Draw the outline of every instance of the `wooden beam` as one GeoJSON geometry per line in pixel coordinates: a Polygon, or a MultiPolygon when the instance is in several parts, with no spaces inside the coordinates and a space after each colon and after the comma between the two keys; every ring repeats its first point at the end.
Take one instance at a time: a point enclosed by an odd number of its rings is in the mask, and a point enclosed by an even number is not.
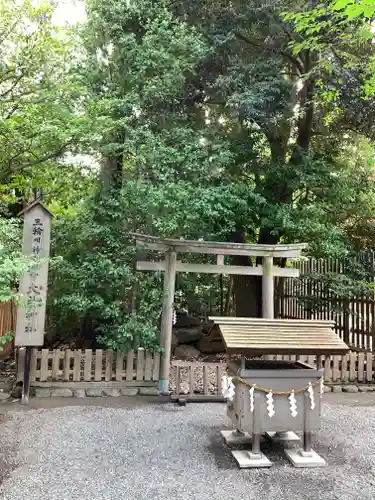
{"type": "Polygon", "coordinates": [[[298,258],[301,254],[301,250],[284,250],[276,248],[272,250],[256,249],[234,249],[226,248],[228,249],[209,247],[198,247],[173,244],[175,245],[168,245],[160,243],[152,243],[138,242],[136,243],[150,250],[162,252],[171,251],[178,253],[192,253],[218,255],[234,255],[255,257],[258,256],[268,256],[270,255],[276,258],[286,257],[287,258],[298,258]]]}
{"type": "MultiPolygon", "coordinates": [[[[264,272],[262,275],[262,318],[274,318],[274,290],[273,257],[263,257],[263,268],[264,272]]],[[[282,271],[286,271],[283,268],[282,271]]]]}
{"type": "MultiPolygon", "coordinates": [[[[236,266],[228,265],[206,264],[196,264],[184,263],[180,261],[176,261],[176,272],[197,273],[217,274],[236,275],[252,275],[263,276],[263,266],[236,266]]],[[[161,261],[159,262],[137,261],[136,265],[136,269],[142,271],[160,271],[165,272],[166,267],[165,262],[161,261]]],[[[293,277],[299,277],[299,270],[294,268],[281,268],[273,265],[272,272],[272,276],[293,277]]]]}
{"type": "Polygon", "coordinates": [[[173,251],[177,253],[196,253],[203,254],[226,255],[264,256],[283,257],[288,257],[292,258],[299,257],[301,253],[307,246],[306,244],[274,245],[247,244],[237,243],[186,240],[162,238],[153,237],[145,235],[132,233],[135,239],[137,244],[151,250],[162,251],[173,251]]]}
{"type": "Polygon", "coordinates": [[[162,315],[161,326],[161,340],[160,344],[163,349],[161,364],[161,368],[159,384],[159,389],[162,394],[169,394],[169,377],[171,353],[173,310],[175,288],[176,266],[176,254],[173,252],[168,252],[166,256],[166,263],[164,263],[165,272],[164,277],[164,295],[162,315]]]}

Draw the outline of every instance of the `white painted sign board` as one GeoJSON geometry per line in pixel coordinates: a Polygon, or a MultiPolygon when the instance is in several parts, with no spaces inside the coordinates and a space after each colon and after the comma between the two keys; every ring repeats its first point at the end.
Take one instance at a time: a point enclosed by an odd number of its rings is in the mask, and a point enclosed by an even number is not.
{"type": "Polygon", "coordinates": [[[34,255],[44,261],[38,267],[27,273],[21,278],[19,291],[21,296],[19,307],[17,309],[17,314],[15,346],[42,346],[44,343],[44,335],[48,278],[48,261],[50,250],[50,241],[52,214],[46,209],[42,203],[36,201],[23,211],[24,220],[23,239],[23,253],[26,255],[34,255]]]}

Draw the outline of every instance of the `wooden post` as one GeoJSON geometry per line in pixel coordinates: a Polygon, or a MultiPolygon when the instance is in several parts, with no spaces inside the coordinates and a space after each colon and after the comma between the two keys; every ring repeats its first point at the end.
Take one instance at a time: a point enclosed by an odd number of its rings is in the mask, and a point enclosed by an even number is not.
{"type": "Polygon", "coordinates": [[[50,250],[50,235],[53,214],[38,200],[30,205],[20,214],[24,216],[23,243],[22,251],[25,255],[34,256],[41,259],[41,263],[21,277],[19,289],[22,300],[17,310],[17,317],[15,341],[15,346],[26,347],[24,371],[22,403],[27,403],[29,398],[30,376],[30,367],[32,348],[44,345],[44,335],[48,278],[48,261],[50,250]]]}
{"type": "Polygon", "coordinates": [[[273,256],[265,256],[263,259],[263,265],[262,288],[262,318],[274,318],[274,288],[273,265],[273,256]]]}
{"type": "Polygon", "coordinates": [[[310,402],[309,395],[306,391],[304,394],[304,420],[303,443],[303,451],[306,453],[311,453],[311,436],[310,407],[310,402]]]}
{"type": "Polygon", "coordinates": [[[26,349],[24,363],[23,386],[21,403],[24,404],[28,404],[29,400],[30,388],[30,373],[31,359],[33,347],[26,347],[26,349]]]}
{"type": "Polygon", "coordinates": [[[161,365],[161,370],[159,384],[159,389],[162,394],[169,394],[169,377],[171,353],[172,329],[174,296],[175,288],[176,266],[176,252],[168,252],[166,255],[166,269],[164,277],[164,294],[161,327],[161,341],[160,343],[163,350],[161,365]]]}

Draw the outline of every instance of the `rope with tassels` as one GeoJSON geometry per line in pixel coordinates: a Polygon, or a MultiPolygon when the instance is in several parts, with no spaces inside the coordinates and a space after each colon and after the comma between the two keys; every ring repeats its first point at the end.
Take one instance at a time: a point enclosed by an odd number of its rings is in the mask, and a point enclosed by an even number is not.
{"type": "MultiPolygon", "coordinates": [[[[254,388],[256,390],[266,393],[271,393],[274,395],[290,395],[292,391],[291,390],[287,391],[276,391],[254,384],[243,379],[235,375],[232,379],[232,383],[237,383],[235,382],[241,383],[250,388],[254,388]]],[[[321,378],[301,388],[293,390],[295,394],[308,391],[309,387],[313,387],[317,385],[322,384],[323,379],[321,378]]]]}

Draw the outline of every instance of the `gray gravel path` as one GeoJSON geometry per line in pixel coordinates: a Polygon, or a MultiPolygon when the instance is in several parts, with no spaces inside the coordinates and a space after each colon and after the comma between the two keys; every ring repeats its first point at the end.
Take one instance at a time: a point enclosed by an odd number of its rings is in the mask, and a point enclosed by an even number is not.
{"type": "Polygon", "coordinates": [[[14,413],[11,421],[1,427],[0,451],[13,450],[15,468],[11,476],[4,480],[0,492],[3,500],[196,500],[328,500],[375,499],[375,412],[373,407],[353,407],[341,405],[324,405],[324,426],[314,444],[314,449],[328,460],[329,466],[323,469],[294,469],[283,457],[282,448],[270,450],[266,442],[263,448],[268,456],[275,464],[271,470],[239,470],[221,440],[219,432],[227,423],[223,404],[190,404],[185,409],[167,404],[142,406],[129,408],[69,407],[14,413]]]}

